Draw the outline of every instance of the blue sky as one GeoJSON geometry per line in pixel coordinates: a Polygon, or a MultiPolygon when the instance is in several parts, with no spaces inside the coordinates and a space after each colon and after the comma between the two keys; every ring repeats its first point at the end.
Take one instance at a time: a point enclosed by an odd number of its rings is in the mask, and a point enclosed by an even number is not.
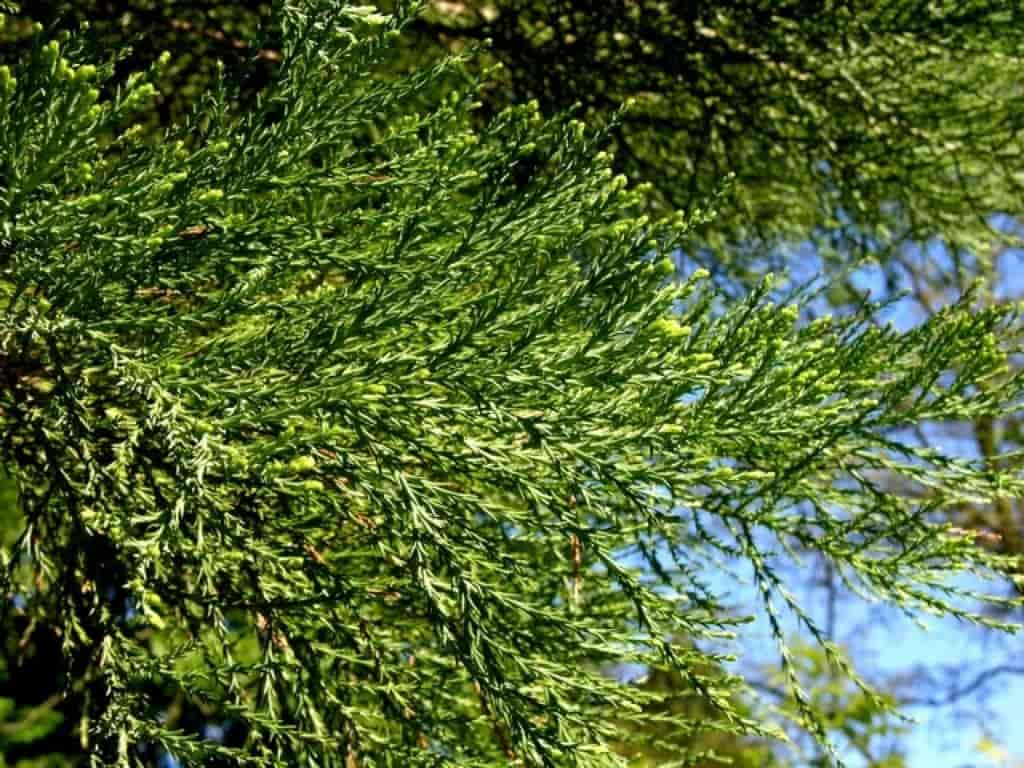
{"type": "MultiPolygon", "coordinates": [[[[1024,670],[1024,636],[1006,636],[967,627],[952,620],[930,619],[926,632],[898,612],[879,606],[853,607],[848,600],[843,604],[836,639],[851,651],[866,673],[875,679],[896,678],[921,667],[959,673],[959,685],[965,685],[984,670],[1004,665],[1013,665],[1024,670]]],[[[1024,768],[1024,675],[999,675],[972,695],[944,708],[918,707],[906,711],[918,720],[903,740],[911,768],[956,768],[994,766],[1024,768]],[[1001,744],[1014,759],[1001,763],[979,752],[978,744],[987,738],[1001,744]]],[[[1024,299],[1024,250],[1005,250],[997,260],[999,276],[994,295],[1001,299],[1024,299]]],[[[931,242],[908,255],[917,262],[940,270],[950,268],[948,253],[941,243],[931,242]]],[[[898,327],[907,328],[923,318],[908,300],[893,307],[885,317],[898,327]]],[[[871,271],[859,274],[855,282],[878,299],[883,297],[882,282],[871,271]]],[[[946,440],[950,451],[963,449],[936,430],[939,441],[946,440]]],[[[996,226],[1009,227],[1009,221],[995,219],[996,226]]],[[[939,689],[914,695],[942,694],[939,689]]]]}
{"type": "MultiPolygon", "coordinates": [[[[951,675],[958,674],[959,686],[965,686],[984,670],[1006,664],[1014,664],[1024,638],[973,628],[951,619],[927,619],[925,630],[897,611],[880,605],[868,605],[847,596],[840,600],[835,640],[850,654],[862,675],[882,689],[895,680],[901,694],[922,697],[941,697],[956,686],[927,687],[898,682],[927,667],[943,681],[952,681],[951,675]]],[[[1024,676],[1005,675],[992,678],[992,682],[948,707],[909,707],[903,713],[915,719],[900,741],[905,750],[910,768],[984,768],[1000,765],[1024,768],[1024,676]],[[986,758],[977,745],[988,737],[1022,760],[1018,763],[1001,764],[986,758]]],[[[744,639],[744,648],[764,648],[765,664],[777,664],[767,623],[760,619],[744,639]]],[[[821,615],[822,590],[818,590],[818,600],[808,599],[805,604],[811,609],[818,602],[816,617],[821,615]]],[[[851,768],[865,765],[856,754],[848,753],[851,768]]],[[[1024,659],[1015,664],[1024,670],[1024,659]]]]}
{"type": "MultiPolygon", "coordinates": [[[[840,599],[834,638],[850,654],[862,675],[885,690],[894,682],[903,696],[938,697],[974,680],[983,670],[1012,665],[1024,671],[1024,636],[1010,636],[966,626],[953,620],[929,619],[923,629],[898,611],[877,604],[868,606],[849,596],[840,599]],[[945,685],[914,687],[914,675],[924,672],[945,685]]],[[[951,705],[940,707],[916,706],[903,711],[915,720],[900,741],[910,768],[1024,768],[1024,675],[1002,674],[951,705]],[[978,747],[985,739],[1001,745],[1012,758],[1001,762],[978,747]]],[[[743,630],[737,672],[753,663],[761,672],[779,667],[779,656],[764,616],[743,630]]],[[[994,292],[997,299],[1024,300],[1024,250],[1006,250],[997,258],[998,276],[994,292]]],[[[952,274],[952,260],[942,242],[932,241],[904,250],[907,261],[938,276],[952,274]]],[[[822,268],[812,243],[798,244],[789,255],[790,277],[797,284],[818,277],[822,268]]],[[[821,589],[809,588],[806,568],[791,568],[787,585],[803,597],[801,602],[818,622],[823,618],[821,589]]],[[[906,330],[926,318],[922,309],[911,299],[903,299],[885,311],[882,318],[898,328],[906,330]]],[[[733,593],[738,614],[756,611],[749,598],[755,591],[752,585],[738,585],[723,578],[710,577],[711,587],[733,593]]],[[[853,274],[853,285],[870,292],[873,300],[887,299],[885,284],[879,269],[868,267],[853,274]]],[[[959,439],[938,426],[928,432],[938,447],[962,455],[976,451],[974,441],[959,439]]],[[[806,639],[806,633],[793,622],[784,628],[789,637],[806,639]]],[[[993,225],[1008,231],[1015,224],[1005,217],[993,217],[993,225]]],[[[843,754],[852,768],[865,764],[855,753],[843,754]]],[[[823,300],[818,311],[830,309],[823,300]]]]}
{"type": "MultiPolygon", "coordinates": [[[[1024,766],[1024,676],[1004,675],[978,691],[977,695],[960,702],[961,706],[976,713],[977,722],[957,721],[949,711],[918,709],[912,711],[921,721],[908,737],[910,764],[914,768],[959,768],[963,766],[989,766],[998,764],[979,755],[976,745],[984,737],[994,738],[1020,761],[1005,765],[1024,766]]],[[[927,634],[905,620],[894,618],[884,625],[865,627],[859,641],[874,658],[876,667],[895,671],[921,665],[962,670],[964,684],[982,670],[1008,662],[1024,669],[1024,636],[1001,637],[964,627],[951,620],[932,620],[927,634]]],[[[1007,250],[998,258],[999,280],[995,293],[1000,299],[1019,299],[1024,297],[1024,250],[1007,250]]],[[[946,257],[941,247],[932,245],[926,256],[941,262],[946,257]]],[[[897,314],[893,320],[898,323],[904,319],[897,314]]]]}

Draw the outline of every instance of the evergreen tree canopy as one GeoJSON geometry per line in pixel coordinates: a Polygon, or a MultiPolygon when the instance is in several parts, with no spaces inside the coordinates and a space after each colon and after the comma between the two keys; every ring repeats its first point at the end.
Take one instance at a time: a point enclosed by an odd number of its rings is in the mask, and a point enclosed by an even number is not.
{"type": "Polygon", "coordinates": [[[464,64],[451,58],[401,78],[380,78],[408,15],[330,0],[280,2],[281,69],[253,103],[239,105],[230,77],[217,80],[189,119],[152,142],[130,120],[152,100],[161,63],[101,95],[113,64],[81,60],[75,39],[59,44],[37,28],[19,63],[0,68],[1,458],[17,475],[23,535],[4,546],[4,609],[62,642],[69,676],[91,686],[76,730],[98,764],[147,765],[161,749],[187,765],[338,766],[624,765],[629,742],[658,739],[666,748],[699,731],[770,734],[775,726],[735,703],[744,681],[720,671],[740,625],[718,593],[730,562],[751,572],[778,641],[798,718],[820,738],[824,726],[783,641],[782,612],[793,614],[843,672],[857,679],[789,592],[778,570],[796,548],[818,552],[862,594],[906,609],[984,623],[1015,560],[980,549],[971,535],[940,523],[944,508],[1024,492],[1019,471],[955,458],[905,438],[915,423],[998,415],[1021,407],[1022,376],[1008,372],[1007,356],[1020,353],[1022,326],[1015,306],[978,306],[972,292],[907,334],[874,323],[876,306],[799,327],[796,309],[813,299],[808,289],[781,295],[767,279],[740,303],[723,302],[704,273],[679,282],[672,257],[711,212],[640,216],[649,189],[628,190],[605,151],[617,122],[591,130],[577,120],[542,118],[535,103],[503,109],[478,128],[476,86],[418,115],[408,103],[464,64]],[[629,680],[635,668],[684,679],[708,706],[691,718],[663,714],[675,693],[629,680]],[[203,728],[174,720],[168,698],[205,712],[203,728]],[[897,494],[881,481],[896,475],[918,492],[897,494]]]}

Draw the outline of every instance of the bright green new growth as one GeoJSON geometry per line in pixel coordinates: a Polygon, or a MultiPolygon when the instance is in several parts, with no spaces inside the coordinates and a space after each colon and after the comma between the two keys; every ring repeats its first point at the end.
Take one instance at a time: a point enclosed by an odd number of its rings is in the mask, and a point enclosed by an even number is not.
{"type": "Polygon", "coordinates": [[[26,611],[58,626],[70,661],[107,684],[110,701],[95,702],[82,727],[98,764],[141,765],[140,746],[157,744],[187,765],[340,766],[624,766],[623,742],[655,732],[658,692],[608,674],[629,664],[681,675],[719,716],[673,722],[682,735],[709,729],[766,734],[773,725],[742,716],[732,697],[743,681],[715,673],[737,624],[705,583],[723,558],[748,564],[775,629],[799,714],[817,736],[823,729],[785,648],[777,604],[796,614],[811,637],[824,639],[782,584],[778,566],[792,549],[818,551],[858,590],[915,612],[944,613],[983,623],[983,605],[999,599],[957,573],[993,578],[1012,564],[929,522],[944,505],[1024,492],[1022,480],[906,440],[906,426],[1020,408],[1022,378],[1006,372],[1006,354],[1020,352],[1020,318],[1012,308],[974,308],[970,295],[907,335],[872,324],[872,310],[803,326],[770,299],[767,282],[741,305],[724,310],[704,278],[667,286],[663,261],[687,234],[675,216],[660,223],[630,218],[640,203],[595,156],[604,139],[524,107],[506,110],[480,133],[471,129],[472,91],[428,115],[407,115],[405,101],[459,62],[394,81],[371,76],[401,21],[331,0],[283,3],[284,63],[278,80],[248,109],[233,108],[227,82],[207,98],[194,122],[151,145],[117,129],[153,92],[142,77],[107,101],[87,83],[110,68],[79,74],[41,41],[30,60],[10,73],[0,109],[2,260],[3,460],[16,468],[27,528],[8,559],[7,579],[26,611]],[[245,731],[235,747],[165,724],[159,692],[179,694],[245,731]]]}

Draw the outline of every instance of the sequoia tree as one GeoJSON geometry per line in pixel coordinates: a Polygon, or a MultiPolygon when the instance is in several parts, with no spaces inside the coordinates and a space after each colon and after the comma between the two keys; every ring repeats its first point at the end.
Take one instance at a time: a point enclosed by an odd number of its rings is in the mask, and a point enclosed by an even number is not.
{"type": "Polygon", "coordinates": [[[840,672],[859,680],[787,589],[779,566],[797,550],[817,552],[864,595],[904,608],[998,626],[984,608],[998,603],[1016,560],[979,548],[972,534],[942,523],[945,508],[1021,494],[1024,481],[1009,465],[961,458],[906,438],[921,421],[994,417],[1020,407],[1024,379],[1006,365],[1021,349],[1022,326],[1015,306],[982,306],[973,290],[908,333],[876,324],[873,305],[799,326],[795,317],[815,296],[763,280],[738,302],[724,302],[705,272],[679,280],[672,257],[714,213],[713,203],[648,219],[645,186],[628,190],[606,150],[620,124],[542,117],[536,104],[512,106],[478,120],[480,81],[417,113],[408,106],[438,82],[475,81],[458,57],[393,77],[393,43],[411,16],[332,0],[288,0],[277,7],[281,65],[249,102],[227,72],[217,77],[192,114],[155,140],[131,121],[153,99],[160,66],[113,82],[113,61],[86,61],[75,38],[58,43],[37,26],[14,64],[0,68],[1,457],[18,481],[21,535],[5,544],[3,625],[19,620],[18,647],[47,639],[61,644],[64,686],[41,710],[76,702],[67,730],[100,765],[144,765],[169,752],[185,765],[336,766],[623,766],[630,744],[678,745],[700,732],[773,735],[777,724],[736,704],[745,681],[727,673],[731,638],[744,630],[719,593],[729,563],[749,569],[777,640],[796,718],[824,743],[824,714],[807,694],[782,632],[781,612],[792,614],[840,672]],[[682,679],[704,704],[693,717],[663,715],[675,692],[637,682],[633,670],[682,679]],[[887,483],[895,476],[920,493],[894,492],[887,483]]]}

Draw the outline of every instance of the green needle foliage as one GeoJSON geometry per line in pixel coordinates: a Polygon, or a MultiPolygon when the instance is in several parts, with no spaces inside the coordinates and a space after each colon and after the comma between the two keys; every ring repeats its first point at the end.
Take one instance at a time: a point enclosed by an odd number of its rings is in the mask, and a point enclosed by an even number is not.
{"type": "MultiPolygon", "coordinates": [[[[507,69],[491,78],[481,96],[489,112],[536,97],[546,115],[579,105],[588,122],[615,119],[616,169],[654,184],[660,204],[687,210],[700,206],[730,171],[738,177],[719,217],[692,231],[686,242],[688,254],[715,273],[751,280],[767,262],[786,261],[790,246],[812,238],[823,253],[843,261],[869,252],[885,256],[893,274],[906,273],[900,246],[939,237],[966,264],[986,257],[993,240],[1020,242],[993,228],[988,217],[1000,212],[1020,216],[1023,194],[1021,71],[1024,66],[1024,5],[1004,0],[859,0],[853,3],[813,3],[795,0],[430,0],[395,62],[396,70],[435,61],[445,49],[458,50],[485,39],[491,42],[477,63],[501,61],[507,69]],[[619,107],[630,98],[637,103],[627,116],[618,116],[619,107]]],[[[23,6],[26,14],[43,21],[91,20],[93,41],[108,50],[133,45],[128,65],[149,61],[167,47],[174,55],[166,81],[176,84],[157,105],[165,120],[192,99],[211,75],[215,57],[249,74],[249,87],[258,89],[276,60],[277,37],[255,31],[269,11],[267,0],[121,0],[36,0],[23,6]]]]}
{"type": "Polygon", "coordinates": [[[278,4],[282,65],[273,82],[241,107],[226,76],[215,83],[192,117],[155,141],[129,124],[152,101],[161,64],[101,93],[113,63],[78,61],[74,39],[62,47],[38,30],[19,63],[0,69],[1,458],[17,475],[23,534],[4,548],[4,612],[37,623],[62,642],[69,693],[82,699],[77,733],[97,765],[141,765],[168,751],[186,765],[315,766],[621,766],[632,749],[672,750],[667,767],[701,759],[684,746],[704,731],[758,736],[779,731],[740,702],[744,680],[722,671],[741,625],[717,593],[731,564],[752,574],[778,646],[799,723],[824,743],[826,726],[784,641],[789,614],[841,673],[862,684],[785,587],[784,567],[798,549],[819,552],[859,593],[906,609],[999,626],[985,614],[1014,563],[938,522],[945,507],[1024,493],[1024,477],[914,444],[906,430],[919,422],[995,416],[1021,407],[1024,378],[1007,371],[1007,356],[1021,352],[1022,325],[1016,307],[980,307],[971,292],[908,334],[874,324],[875,306],[802,327],[795,320],[808,292],[777,296],[767,280],[738,304],[722,302],[704,273],[675,283],[672,257],[704,215],[636,216],[646,199],[611,172],[607,133],[564,118],[542,119],[534,103],[506,109],[477,129],[475,86],[418,115],[407,108],[418,94],[462,72],[455,58],[399,79],[379,77],[411,8],[392,15],[334,0],[291,0],[278,4]],[[706,705],[669,718],[674,691],[629,682],[632,669],[683,680],[706,705]]]}

